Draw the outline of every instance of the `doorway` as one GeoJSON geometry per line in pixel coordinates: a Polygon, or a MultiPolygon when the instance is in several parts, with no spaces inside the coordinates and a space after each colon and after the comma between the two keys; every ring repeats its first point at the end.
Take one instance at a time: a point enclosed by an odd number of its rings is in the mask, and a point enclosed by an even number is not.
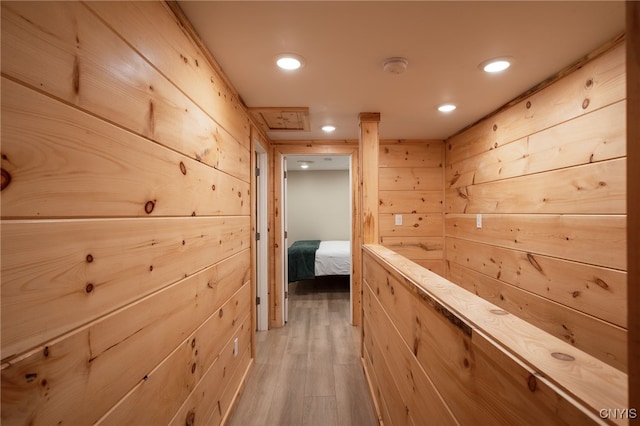
{"type": "MultiPolygon", "coordinates": [[[[321,284],[330,282],[341,283],[340,290],[346,297],[345,289],[350,293],[351,263],[350,251],[352,238],[351,233],[352,204],[351,195],[351,158],[347,155],[336,156],[322,155],[289,155],[284,157],[286,171],[285,184],[283,188],[283,210],[285,247],[304,245],[319,242],[315,257],[315,269],[312,263],[309,274],[303,278],[310,290],[327,291],[331,288],[321,284]]],[[[291,282],[297,282],[301,276],[291,277],[285,262],[284,270],[286,276],[284,294],[285,322],[288,321],[290,287],[299,288],[291,282]]],[[[294,266],[298,266],[298,262],[294,262],[294,266]]]]}
{"type": "MultiPolygon", "coordinates": [[[[314,161],[325,162],[324,158],[336,158],[341,157],[346,160],[349,179],[349,224],[350,230],[347,239],[350,243],[351,263],[351,271],[349,283],[350,296],[349,311],[350,324],[355,325],[360,325],[361,316],[360,251],[360,240],[357,231],[359,224],[358,208],[359,204],[358,165],[358,147],[355,143],[351,145],[337,145],[321,146],[317,145],[295,146],[291,145],[274,147],[274,171],[276,178],[274,184],[276,205],[274,223],[275,249],[275,277],[270,300],[271,313],[270,320],[270,327],[280,327],[285,324],[286,302],[285,296],[288,288],[286,261],[288,246],[285,241],[287,206],[285,188],[286,158],[294,158],[296,163],[300,160],[300,156],[312,156],[314,161]]],[[[288,239],[292,243],[291,234],[288,239]]]]}

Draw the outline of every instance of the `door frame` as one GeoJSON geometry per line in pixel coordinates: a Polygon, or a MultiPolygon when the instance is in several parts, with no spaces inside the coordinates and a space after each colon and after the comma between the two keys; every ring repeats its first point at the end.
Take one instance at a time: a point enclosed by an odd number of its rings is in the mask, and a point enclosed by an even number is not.
{"type": "Polygon", "coordinates": [[[361,323],[362,309],[361,257],[360,214],[359,153],[358,141],[282,141],[273,144],[273,163],[274,213],[273,217],[274,241],[274,278],[270,286],[270,327],[282,327],[284,323],[284,308],[283,304],[286,274],[283,257],[287,255],[284,237],[283,220],[284,209],[283,200],[283,165],[284,157],[290,155],[349,155],[351,160],[350,170],[351,178],[351,242],[352,264],[351,289],[351,324],[358,327],[361,323]]]}
{"type": "MultiPolygon", "coordinates": [[[[281,205],[280,205],[282,236],[282,246],[286,248],[288,247],[287,213],[287,169],[286,156],[281,156],[280,158],[282,171],[281,175],[281,205]]],[[[280,304],[281,302],[282,312],[283,324],[287,324],[288,320],[288,256],[282,255],[282,269],[283,273],[281,295],[280,304]]]]}
{"type": "Polygon", "coordinates": [[[269,280],[268,273],[268,265],[269,259],[268,252],[268,187],[269,171],[268,154],[266,149],[257,139],[253,145],[253,160],[255,163],[254,171],[255,183],[255,207],[252,213],[255,214],[255,230],[256,234],[255,243],[255,281],[256,305],[255,326],[257,331],[267,331],[269,326],[268,309],[268,284],[269,280]],[[260,238],[256,237],[260,234],[260,238]]]}

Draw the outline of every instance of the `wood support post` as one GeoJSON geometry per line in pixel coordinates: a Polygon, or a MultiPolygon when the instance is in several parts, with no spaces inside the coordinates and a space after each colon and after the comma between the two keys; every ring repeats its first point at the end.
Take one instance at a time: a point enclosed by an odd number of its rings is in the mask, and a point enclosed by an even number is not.
{"type": "Polygon", "coordinates": [[[637,261],[640,257],[640,169],[636,166],[640,160],[640,123],[637,119],[640,115],[640,4],[636,2],[626,2],[626,8],[627,58],[626,56],[627,72],[627,183],[628,245],[627,249],[628,261],[628,322],[629,332],[628,336],[629,384],[629,408],[640,410],[640,357],[640,317],[637,312],[640,307],[640,265],[637,261]]]}
{"type": "Polygon", "coordinates": [[[359,136],[360,161],[361,167],[360,183],[362,188],[361,194],[362,198],[362,244],[379,244],[378,209],[378,185],[379,131],[380,113],[360,113],[359,118],[360,131],[359,136]]]}

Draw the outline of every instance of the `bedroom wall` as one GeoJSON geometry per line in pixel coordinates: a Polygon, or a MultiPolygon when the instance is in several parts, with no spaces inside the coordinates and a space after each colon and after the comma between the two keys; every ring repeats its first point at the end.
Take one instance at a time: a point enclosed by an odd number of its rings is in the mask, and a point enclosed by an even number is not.
{"type": "Polygon", "coordinates": [[[444,142],[437,140],[381,140],[379,148],[378,189],[379,197],[378,215],[380,243],[385,246],[440,275],[444,274],[443,256],[444,232],[444,142]],[[396,216],[401,216],[401,224],[396,223],[396,216]]]}
{"type": "Polygon", "coordinates": [[[571,344],[623,371],[627,370],[627,316],[626,199],[625,42],[617,42],[612,48],[560,79],[544,89],[523,99],[447,141],[446,150],[445,230],[447,277],[465,288],[571,344]],[[477,215],[482,215],[482,228],[476,226],[477,215]]]}
{"type": "Polygon", "coordinates": [[[250,121],[234,93],[226,85],[165,4],[157,2],[45,3],[2,2],[2,270],[2,367],[2,423],[10,424],[167,424],[220,423],[228,411],[251,361],[252,289],[250,278],[250,121]],[[239,353],[233,354],[234,339],[238,339],[239,353]]]}
{"type": "Polygon", "coordinates": [[[287,171],[287,222],[288,242],[289,246],[299,240],[350,240],[351,226],[351,208],[350,198],[351,192],[349,170],[321,171],[306,170],[308,171],[287,171]]]}

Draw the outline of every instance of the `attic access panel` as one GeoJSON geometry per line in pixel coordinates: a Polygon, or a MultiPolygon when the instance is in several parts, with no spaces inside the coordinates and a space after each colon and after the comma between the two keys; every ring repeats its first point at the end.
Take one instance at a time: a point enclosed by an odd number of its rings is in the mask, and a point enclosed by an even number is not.
{"type": "Polygon", "coordinates": [[[309,107],[292,107],[288,108],[271,107],[267,108],[249,108],[249,112],[253,117],[261,128],[266,132],[287,131],[310,131],[309,111],[309,107]]]}

